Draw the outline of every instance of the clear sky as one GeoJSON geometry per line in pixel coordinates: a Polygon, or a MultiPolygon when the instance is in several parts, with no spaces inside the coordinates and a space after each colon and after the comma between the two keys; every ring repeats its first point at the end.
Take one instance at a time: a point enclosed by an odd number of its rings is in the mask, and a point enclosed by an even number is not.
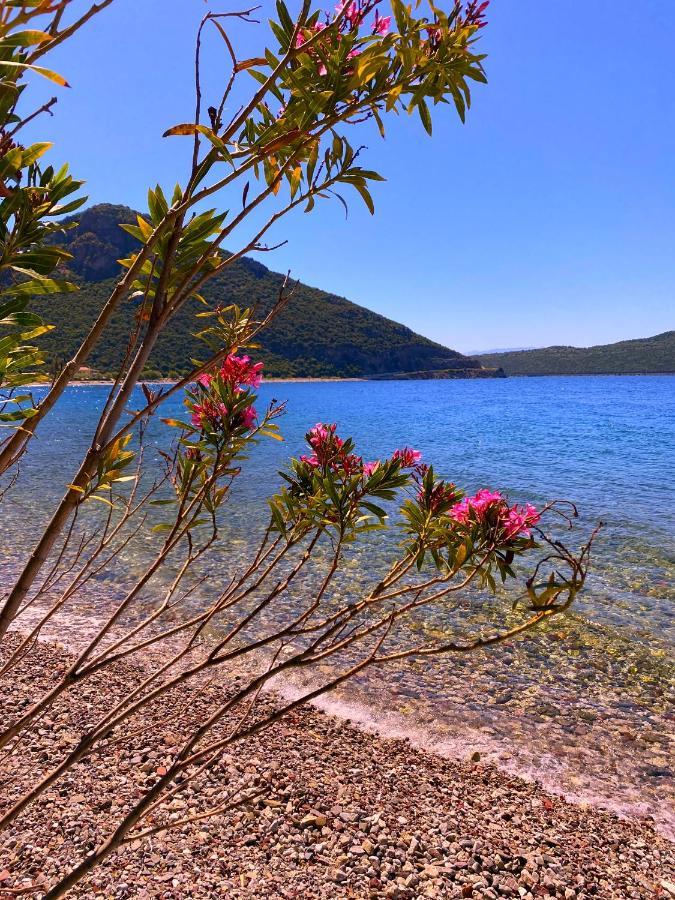
{"type": "MultiPolygon", "coordinates": [[[[675,327],[675,0],[592,0],[582,5],[563,0],[493,0],[484,39],[490,85],[477,88],[468,122],[463,127],[449,106],[436,110],[434,138],[428,139],[416,117],[395,120],[384,143],[369,130],[351,143],[367,143],[367,165],[387,176],[387,183],[373,186],[377,213],[372,219],[356,196],[347,222],[338,204],[328,204],[312,215],[298,214],[273,235],[290,243],[262,260],[266,265],[374,309],[460,351],[565,343],[587,345],[655,334],[675,327]]],[[[90,202],[115,202],[143,209],[148,185],[159,181],[165,188],[185,178],[188,139],[160,137],[168,126],[191,118],[194,35],[203,12],[236,8],[233,0],[118,0],[48,62],[68,78],[73,88],[61,92],[54,120],[40,122],[31,136],[55,140],[55,159],[69,160],[75,175],[86,179],[90,202]]],[[[237,29],[246,55],[255,55],[269,33],[266,25],[237,29]]],[[[208,87],[219,85],[226,67],[214,49],[206,57],[208,87]]],[[[273,4],[263,0],[262,20],[273,4]]],[[[35,84],[43,97],[54,91],[35,84]]]]}

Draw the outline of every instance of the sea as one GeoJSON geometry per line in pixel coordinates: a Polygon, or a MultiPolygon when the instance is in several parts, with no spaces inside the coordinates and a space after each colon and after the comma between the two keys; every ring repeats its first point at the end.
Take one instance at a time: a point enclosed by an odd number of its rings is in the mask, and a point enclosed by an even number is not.
{"type": "MultiPolygon", "coordinates": [[[[215,578],[225,579],[241,565],[267,522],[266,498],[278,490],[289,458],[303,452],[303,434],[316,422],[336,422],[340,435],[353,437],[363,458],[378,459],[405,445],[419,450],[438,473],[471,491],[483,486],[501,490],[514,501],[538,504],[563,497],[578,506],[579,519],[563,540],[578,547],[600,521],[604,525],[595,543],[588,586],[565,617],[514,641],[468,656],[448,656],[376,668],[320,701],[325,709],[387,735],[404,737],[429,750],[464,759],[474,758],[539,782],[574,801],[602,806],[623,815],[650,817],[662,833],[675,837],[675,376],[577,376],[485,380],[263,383],[258,406],[284,401],[287,410],[278,422],[285,441],[265,440],[252,450],[235,482],[227,504],[221,543],[212,560],[209,576],[190,597],[191,604],[204,603],[215,578]]],[[[69,387],[53,415],[44,422],[0,508],[0,592],[19,568],[75,470],[108,392],[104,385],[81,385],[69,387]]],[[[124,549],[122,569],[103,569],[74,606],[68,629],[96,623],[153,552],[153,539],[144,535],[124,549]]],[[[479,591],[469,592],[414,627],[435,634],[487,634],[506,617],[479,591]]],[[[375,535],[351,552],[336,587],[346,599],[375,580],[396,548],[396,541],[375,535]]],[[[150,469],[160,466],[159,449],[167,444],[167,426],[156,420],[148,427],[146,457],[150,469]]],[[[181,416],[180,398],[169,400],[161,416],[181,416]]],[[[279,617],[290,614],[298,598],[291,596],[279,608],[279,617]]],[[[277,687],[298,692],[297,683],[277,687]]],[[[141,405],[140,393],[129,406],[141,405]]]]}

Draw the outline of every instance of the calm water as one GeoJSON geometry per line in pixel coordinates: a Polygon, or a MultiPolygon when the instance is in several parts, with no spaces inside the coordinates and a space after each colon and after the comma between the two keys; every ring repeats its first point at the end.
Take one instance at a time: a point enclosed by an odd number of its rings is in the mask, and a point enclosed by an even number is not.
{"type": "MultiPolygon", "coordinates": [[[[317,421],[336,421],[341,433],[353,435],[364,458],[377,458],[404,444],[419,448],[439,473],[469,488],[490,486],[538,504],[559,496],[575,501],[583,514],[578,540],[600,519],[606,523],[597,547],[590,587],[571,615],[536,635],[469,660],[446,659],[373,673],[331,701],[333,708],[448,752],[465,756],[475,751],[506,768],[536,777],[572,797],[654,817],[663,830],[674,829],[673,658],[675,635],[675,377],[649,377],[532,378],[485,381],[265,384],[260,405],[273,398],[288,400],[288,411],[281,423],[286,443],[269,441],[256,448],[229,502],[227,548],[244,551],[248,536],[265,522],[264,498],[276,489],[285,459],[301,450],[303,432],[317,421]]],[[[22,490],[13,490],[2,507],[1,561],[7,576],[19,565],[26,542],[34,536],[73,471],[107,391],[103,386],[72,387],[60,402],[60,414],[44,425],[22,469],[22,490]]],[[[353,556],[342,587],[347,592],[358,579],[358,571],[379,562],[370,550],[353,556]]],[[[460,613],[479,625],[486,605],[467,600],[460,613]]],[[[126,563],[130,576],[142,565],[147,544],[130,550],[126,563]]],[[[155,425],[150,440],[160,443],[162,425],[155,425]]],[[[433,627],[447,627],[451,621],[433,621],[433,627]]]]}

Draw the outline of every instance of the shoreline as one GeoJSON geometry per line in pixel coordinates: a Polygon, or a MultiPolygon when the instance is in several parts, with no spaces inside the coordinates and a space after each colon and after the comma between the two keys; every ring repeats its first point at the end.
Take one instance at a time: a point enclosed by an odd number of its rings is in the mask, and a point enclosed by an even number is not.
{"type": "MultiPolygon", "coordinates": [[[[263,383],[271,384],[276,383],[321,383],[344,382],[364,382],[370,380],[365,378],[315,377],[299,377],[295,378],[291,377],[285,378],[265,377],[263,383]]],[[[69,387],[80,386],[112,386],[115,382],[111,379],[76,379],[69,382],[69,387]]],[[[137,384],[149,384],[147,385],[159,384],[174,385],[178,383],[178,379],[162,378],[157,379],[139,380],[137,384]]],[[[48,383],[32,383],[25,386],[32,389],[48,387],[48,383]]]]}
{"type": "MultiPolygon", "coordinates": [[[[412,746],[409,740],[384,736],[375,728],[367,730],[314,707],[302,707],[247,742],[232,746],[209,785],[217,792],[219,780],[237,784],[249,776],[265,786],[265,796],[251,806],[153,838],[151,847],[137,840],[94,872],[71,896],[137,898],[184,897],[413,898],[422,897],[558,897],[570,900],[667,897],[675,879],[675,847],[646,821],[624,820],[604,810],[572,803],[528,781],[481,762],[453,760],[412,746]]],[[[127,805],[176,751],[186,719],[203,716],[210,694],[227,688],[221,683],[185,689],[168,714],[148,712],[139,724],[150,729],[141,744],[116,740],[114,758],[91,757],[68,776],[66,793],[57,786],[26,813],[14,835],[0,835],[0,890],[35,886],[25,896],[40,896],[40,886],[63,874],[75,853],[98,842],[127,805]]],[[[14,769],[42,771],[107,703],[144,674],[142,667],[121,663],[84,685],[78,710],[54,709],[21,752],[4,763],[14,769]]],[[[10,683],[0,683],[0,716],[22,707],[25,697],[45,684],[45,674],[68,664],[69,652],[41,641],[10,683]]],[[[199,813],[202,796],[188,791],[178,816],[199,813]]],[[[10,803],[19,788],[14,783],[2,799],[10,803]]],[[[261,704],[273,706],[275,693],[262,695],[261,704]]]]}
{"type": "Polygon", "coordinates": [[[571,378],[582,377],[586,378],[593,377],[671,377],[675,376],[675,372],[600,372],[578,373],[515,373],[507,374],[507,378],[571,378]]]}
{"type": "MultiPolygon", "coordinates": [[[[606,373],[518,373],[507,374],[505,379],[487,379],[457,378],[437,379],[433,378],[417,379],[410,378],[326,377],[265,377],[262,384],[323,383],[359,383],[382,382],[429,381],[435,383],[439,381],[466,381],[473,382],[477,380],[504,380],[526,378],[611,378],[618,377],[625,378],[675,377],[675,372],[608,372],[606,373]]],[[[76,379],[70,382],[69,387],[84,386],[112,386],[115,382],[111,379],[76,379]]],[[[175,385],[179,379],[160,378],[158,379],[139,380],[138,384],[159,385],[175,385]]],[[[29,383],[25,387],[29,389],[48,388],[49,383],[29,383]]]]}

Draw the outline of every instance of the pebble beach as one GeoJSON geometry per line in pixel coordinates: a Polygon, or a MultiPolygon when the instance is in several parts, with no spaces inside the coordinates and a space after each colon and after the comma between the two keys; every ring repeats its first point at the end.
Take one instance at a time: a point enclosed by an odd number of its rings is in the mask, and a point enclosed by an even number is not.
{"type": "MultiPolygon", "coordinates": [[[[386,738],[311,707],[301,708],[252,738],[232,746],[213,769],[183,787],[158,815],[168,830],[126,844],[68,894],[83,898],[342,898],[556,897],[565,899],[675,898],[675,846],[654,830],[649,820],[623,820],[601,809],[576,805],[475,758],[459,762],[414,748],[408,740],[386,738]],[[235,789],[249,799],[229,811],[208,815],[235,789]]],[[[228,684],[210,683],[181,689],[164,704],[147,711],[128,733],[114,733],[30,807],[0,838],[0,898],[41,896],[80,859],[101,842],[132,802],[166,770],[190,725],[205,715],[216,693],[228,690],[228,684]]],[[[75,703],[58,703],[12,753],[0,760],[0,808],[7,809],[33,779],[50,769],[105,707],[143,676],[143,668],[121,663],[80,685],[75,703]]],[[[58,644],[40,642],[0,689],[0,725],[8,722],[70,661],[68,651],[58,644]]],[[[277,698],[266,693],[258,701],[261,711],[274,707],[277,698]]],[[[18,638],[5,643],[5,654],[18,638]]]]}

